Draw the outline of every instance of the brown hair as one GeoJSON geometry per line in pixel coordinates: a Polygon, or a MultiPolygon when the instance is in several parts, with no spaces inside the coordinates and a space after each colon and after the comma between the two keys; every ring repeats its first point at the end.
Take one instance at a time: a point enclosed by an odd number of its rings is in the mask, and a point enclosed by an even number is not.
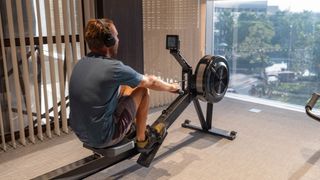
{"type": "Polygon", "coordinates": [[[110,28],[111,30],[111,26],[113,23],[113,21],[109,19],[105,18],[103,19],[93,19],[89,20],[85,29],[85,39],[90,49],[95,49],[102,48],[104,45],[104,38],[106,33],[111,33],[110,28]]]}

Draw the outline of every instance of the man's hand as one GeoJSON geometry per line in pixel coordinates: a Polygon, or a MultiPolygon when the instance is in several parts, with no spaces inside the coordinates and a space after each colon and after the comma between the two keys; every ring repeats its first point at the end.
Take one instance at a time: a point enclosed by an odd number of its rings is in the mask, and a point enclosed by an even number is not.
{"type": "Polygon", "coordinates": [[[180,85],[177,83],[172,83],[171,86],[172,86],[170,91],[168,92],[175,93],[179,94],[181,89],[180,85]]]}

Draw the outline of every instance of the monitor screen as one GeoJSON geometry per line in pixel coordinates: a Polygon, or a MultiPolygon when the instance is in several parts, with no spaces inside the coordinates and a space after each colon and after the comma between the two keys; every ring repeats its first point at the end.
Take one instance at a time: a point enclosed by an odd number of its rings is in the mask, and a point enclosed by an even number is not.
{"type": "Polygon", "coordinates": [[[177,35],[167,35],[166,42],[166,49],[175,50],[179,49],[179,36],[177,35]]]}

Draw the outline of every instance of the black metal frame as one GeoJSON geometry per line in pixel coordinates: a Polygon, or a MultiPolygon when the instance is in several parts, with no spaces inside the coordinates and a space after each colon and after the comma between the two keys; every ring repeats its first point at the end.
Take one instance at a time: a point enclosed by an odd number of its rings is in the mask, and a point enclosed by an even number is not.
{"type": "Polygon", "coordinates": [[[233,131],[228,131],[221,129],[213,127],[212,126],[212,120],[213,108],[213,104],[211,103],[207,103],[207,107],[206,120],[204,117],[200,104],[198,99],[194,99],[193,102],[199,119],[201,124],[201,128],[190,124],[191,121],[186,119],[184,123],[182,123],[182,127],[200,131],[206,133],[213,135],[220,136],[227,139],[232,140],[236,138],[236,136],[237,132],[233,131]]]}
{"type": "Polygon", "coordinates": [[[114,157],[101,156],[101,155],[95,153],[92,155],[80,160],[60,168],[52,171],[43,175],[39,176],[33,179],[66,179],[70,180],[77,179],[82,179],[105,169],[114,165],[120,162],[136,155],[139,153],[136,149],[132,149],[119,155],[114,157]]]}
{"type": "Polygon", "coordinates": [[[318,93],[313,93],[309,101],[306,105],[305,107],[306,113],[307,115],[315,120],[320,122],[320,116],[314,113],[312,110],[315,105],[320,97],[320,94],[318,93]]]}
{"type": "MultiPolygon", "coordinates": [[[[165,110],[164,110],[160,116],[152,125],[152,127],[156,126],[159,123],[165,123],[167,130],[171,125],[190,103],[192,101],[193,101],[197,114],[201,124],[201,128],[190,124],[190,120],[186,120],[182,125],[182,127],[200,131],[213,135],[217,135],[231,140],[235,139],[237,132],[233,131],[228,131],[212,127],[212,123],[213,105],[212,103],[207,103],[207,110],[206,119],[205,119],[198,99],[197,98],[197,93],[193,85],[195,82],[194,76],[192,74],[192,68],[187,62],[180,54],[179,50],[170,50],[170,52],[175,58],[182,67],[182,89],[184,92],[184,94],[177,97],[173,103],[165,110]],[[185,75],[187,75],[187,86],[185,89],[185,75]]],[[[156,154],[162,143],[161,141],[149,154],[141,154],[137,162],[141,165],[146,166],[144,167],[149,167],[156,154]]]]}
{"type": "MultiPolygon", "coordinates": [[[[81,179],[89,176],[100,171],[120,162],[126,159],[128,159],[140,153],[134,148],[117,156],[113,157],[109,157],[98,155],[95,151],[94,154],[83,159],[73,163],[52,171],[40,176],[34,179],[81,179]]],[[[170,104],[168,108],[165,109],[159,117],[151,126],[155,126],[157,123],[164,122],[167,128],[169,128],[177,118],[190,103],[193,99],[193,95],[185,92],[184,94],[180,95],[170,104]]],[[[162,143],[161,141],[149,154],[142,154],[139,158],[138,163],[144,166],[149,166],[154,158],[156,154],[162,143]]]]}

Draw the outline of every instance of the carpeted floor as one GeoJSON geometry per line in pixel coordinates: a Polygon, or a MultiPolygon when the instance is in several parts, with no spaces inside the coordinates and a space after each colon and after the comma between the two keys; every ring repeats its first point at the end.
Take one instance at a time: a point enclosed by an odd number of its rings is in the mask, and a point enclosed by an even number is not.
{"type": "MultiPolygon", "coordinates": [[[[213,123],[215,127],[238,132],[236,139],[232,141],[187,129],[181,127],[181,123],[186,119],[190,119],[193,124],[199,124],[193,104],[189,106],[170,128],[169,133],[150,168],[144,168],[136,163],[137,157],[127,160],[87,178],[88,179],[200,179],[236,180],[243,179],[247,180],[276,179],[282,180],[287,179],[297,179],[316,180],[320,179],[320,123],[312,120],[303,113],[238,100],[230,98],[225,98],[220,102],[214,105],[213,123]]],[[[72,134],[57,140],[48,141],[39,145],[25,148],[30,153],[16,152],[4,153],[0,154],[0,179],[29,179],[82,158],[90,154],[72,134]]],[[[149,116],[150,122],[160,115],[162,108],[157,111],[153,111],[149,116]]]]}

